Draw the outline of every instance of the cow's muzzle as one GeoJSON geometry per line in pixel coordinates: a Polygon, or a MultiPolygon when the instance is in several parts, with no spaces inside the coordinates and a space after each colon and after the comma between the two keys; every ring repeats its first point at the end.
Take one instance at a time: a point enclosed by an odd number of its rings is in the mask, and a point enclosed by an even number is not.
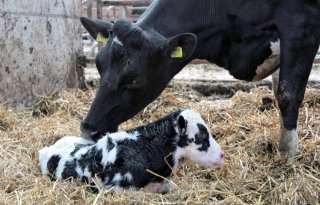
{"type": "Polygon", "coordinates": [[[84,121],[82,121],[80,127],[82,137],[87,138],[91,140],[95,141],[99,140],[102,136],[101,132],[99,132],[97,128],[96,128],[92,125],[84,121]]]}

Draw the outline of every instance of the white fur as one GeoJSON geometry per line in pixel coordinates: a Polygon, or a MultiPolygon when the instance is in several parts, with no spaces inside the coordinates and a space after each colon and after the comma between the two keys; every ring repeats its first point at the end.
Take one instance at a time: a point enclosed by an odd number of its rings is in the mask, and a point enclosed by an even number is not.
{"type": "Polygon", "coordinates": [[[97,148],[100,149],[104,149],[107,144],[109,138],[113,140],[111,141],[115,144],[117,144],[117,142],[129,139],[130,140],[137,140],[137,136],[140,134],[137,131],[133,133],[128,133],[124,131],[120,131],[122,132],[111,133],[113,134],[108,134],[106,135],[97,142],[97,148]]]}
{"type": "Polygon", "coordinates": [[[90,179],[92,175],[93,174],[89,171],[88,167],[85,167],[85,169],[82,176],[85,176],[89,178],[90,179]]]}
{"type": "Polygon", "coordinates": [[[123,176],[127,181],[131,182],[133,178],[132,174],[129,172],[128,172],[123,176]]]}
{"type": "Polygon", "coordinates": [[[276,39],[278,40],[274,42],[270,42],[270,48],[272,52],[272,53],[261,65],[257,67],[256,72],[256,76],[254,76],[253,81],[257,81],[263,79],[268,76],[276,70],[277,70],[280,64],[280,39],[276,39]]]}
{"type": "Polygon", "coordinates": [[[116,37],[113,39],[113,43],[119,44],[119,45],[123,46],[123,43],[118,39],[120,38],[116,37]]]}
{"type": "Polygon", "coordinates": [[[112,181],[114,184],[118,184],[122,179],[122,177],[121,173],[116,173],[113,178],[112,181]]]}
{"type": "Polygon", "coordinates": [[[270,44],[272,45],[270,47],[272,51],[272,55],[280,55],[280,39],[276,39],[278,40],[275,42],[271,42],[270,44]]]}
{"type": "Polygon", "coordinates": [[[290,155],[293,155],[297,153],[298,151],[298,134],[296,129],[291,130],[283,129],[282,131],[282,135],[280,140],[279,147],[280,150],[286,152],[290,155]]]}
{"type": "Polygon", "coordinates": [[[110,134],[110,136],[109,137],[113,139],[113,142],[117,142],[129,139],[130,140],[137,140],[137,137],[139,134],[137,131],[133,133],[129,133],[122,131],[123,132],[119,132],[110,134]]]}
{"type": "MultiPolygon", "coordinates": [[[[60,159],[56,172],[56,177],[61,178],[62,170],[63,172],[65,162],[70,159],[70,155],[71,153],[74,149],[76,145],[81,144],[94,144],[94,142],[90,140],[78,137],[72,136],[69,136],[62,138],[59,140],[53,145],[49,147],[42,148],[39,152],[39,161],[40,169],[42,174],[47,174],[48,172],[47,167],[47,163],[50,158],[54,155],[57,155],[58,152],[61,159],[60,159]]],[[[83,150],[78,150],[81,151],[83,154],[83,150]]]]}
{"type": "Polygon", "coordinates": [[[111,163],[111,164],[115,162],[117,155],[117,142],[119,142],[125,140],[137,140],[138,132],[130,133],[129,133],[122,131],[123,132],[111,133],[113,134],[108,134],[97,142],[97,148],[102,150],[102,159],[101,163],[104,168],[107,164],[111,163]],[[115,147],[111,150],[110,151],[108,147],[106,147],[108,139],[108,138],[112,139],[113,144],[114,142],[115,147]]]}
{"type": "Polygon", "coordinates": [[[105,148],[104,150],[103,148],[102,157],[101,163],[104,168],[105,168],[107,164],[113,164],[115,161],[117,157],[117,146],[116,146],[108,152],[105,148]]]}

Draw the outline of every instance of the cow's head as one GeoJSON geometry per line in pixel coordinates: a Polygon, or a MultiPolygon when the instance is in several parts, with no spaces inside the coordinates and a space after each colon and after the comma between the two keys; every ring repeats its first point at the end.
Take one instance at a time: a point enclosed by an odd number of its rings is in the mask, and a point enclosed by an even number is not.
{"type": "Polygon", "coordinates": [[[100,86],[87,116],[81,124],[81,128],[83,135],[93,139],[97,139],[103,134],[107,132],[113,132],[117,130],[118,125],[132,117],[156,98],[163,90],[176,73],[179,72],[182,67],[188,63],[195,48],[197,39],[194,34],[186,33],[181,34],[168,38],[166,38],[153,29],[145,30],[136,25],[124,20],[120,20],[113,24],[98,20],[93,20],[85,17],[81,17],[81,22],[93,38],[102,37],[108,38],[106,45],[99,53],[96,58],[96,65],[100,75],[100,86]]]}

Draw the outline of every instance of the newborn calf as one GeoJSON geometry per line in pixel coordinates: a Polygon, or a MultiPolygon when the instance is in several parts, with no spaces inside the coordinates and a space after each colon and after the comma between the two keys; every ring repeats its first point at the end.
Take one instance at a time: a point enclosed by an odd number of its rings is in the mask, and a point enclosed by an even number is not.
{"type": "Polygon", "coordinates": [[[39,161],[42,174],[48,174],[55,178],[62,179],[71,178],[78,178],[83,181],[92,183],[96,176],[105,188],[110,188],[113,186],[125,188],[130,187],[138,188],[145,187],[147,191],[164,193],[170,190],[170,186],[167,181],[160,177],[169,177],[181,158],[186,158],[196,163],[211,167],[216,167],[224,163],[224,153],[210,133],[208,127],[199,114],[191,110],[179,110],[153,123],[130,130],[126,132],[120,132],[109,134],[100,139],[97,143],[80,137],[65,137],[59,140],[52,146],[43,148],[39,152],[39,161]]]}

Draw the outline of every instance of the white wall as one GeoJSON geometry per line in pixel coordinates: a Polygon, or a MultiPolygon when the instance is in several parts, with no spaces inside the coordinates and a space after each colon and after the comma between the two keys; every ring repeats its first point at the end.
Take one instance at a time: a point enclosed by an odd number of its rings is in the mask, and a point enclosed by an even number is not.
{"type": "Polygon", "coordinates": [[[75,52],[81,52],[81,34],[79,17],[81,13],[81,0],[0,0],[0,102],[19,107],[29,106],[36,101],[38,95],[46,95],[63,88],[77,86],[77,77],[75,68],[76,58],[75,52]]]}

